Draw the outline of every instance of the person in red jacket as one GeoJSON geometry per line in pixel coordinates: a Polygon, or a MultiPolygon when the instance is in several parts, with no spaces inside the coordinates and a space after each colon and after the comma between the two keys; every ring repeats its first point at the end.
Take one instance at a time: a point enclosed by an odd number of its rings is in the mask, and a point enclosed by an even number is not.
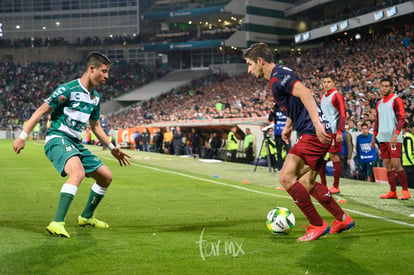
{"type": "Polygon", "coordinates": [[[407,177],[401,163],[402,141],[403,143],[402,131],[405,121],[405,113],[402,99],[393,93],[394,91],[392,84],[392,80],[389,78],[383,78],[380,83],[380,91],[382,95],[382,99],[378,102],[376,107],[377,113],[373,136],[371,143],[372,148],[375,146],[375,139],[376,137],[380,145],[381,157],[384,161],[385,168],[387,169],[387,174],[390,187],[390,191],[379,197],[383,199],[397,199],[398,197],[396,187],[398,179],[403,189],[401,199],[406,200],[410,198],[410,194],[408,190],[407,177]]]}
{"type": "MultiPolygon", "coordinates": [[[[333,171],[334,181],[333,186],[329,189],[332,194],[336,194],[340,193],[339,184],[341,173],[341,165],[340,154],[342,146],[342,134],[345,130],[345,126],[346,116],[343,96],[337,91],[334,74],[329,74],[322,77],[322,82],[323,80],[324,93],[321,99],[321,108],[325,117],[329,122],[332,129],[332,133],[336,136],[332,140],[331,145],[328,152],[329,152],[330,158],[333,163],[333,171]]],[[[325,164],[320,171],[321,182],[326,185],[326,175],[325,164]]]]}

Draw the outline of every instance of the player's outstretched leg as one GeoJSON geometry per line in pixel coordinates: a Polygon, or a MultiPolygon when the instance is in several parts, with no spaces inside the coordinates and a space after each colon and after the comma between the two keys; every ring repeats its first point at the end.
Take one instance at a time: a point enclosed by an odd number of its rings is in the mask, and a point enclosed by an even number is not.
{"type": "Polygon", "coordinates": [[[90,225],[97,228],[108,228],[109,226],[107,223],[99,220],[94,216],[94,212],[97,207],[104,196],[106,192],[107,188],[104,188],[99,185],[96,182],[92,187],[90,191],[90,194],[85,207],[82,213],[78,218],[78,225],[81,226],[90,225]]]}
{"type": "Polygon", "coordinates": [[[299,241],[312,241],[317,239],[329,233],[331,228],[328,225],[320,216],[313,205],[308,192],[304,186],[301,183],[297,182],[291,187],[287,191],[291,196],[294,200],[297,206],[298,206],[308,219],[310,224],[306,231],[305,235],[297,239],[299,241]]]}
{"type": "Polygon", "coordinates": [[[50,234],[63,237],[70,238],[70,236],[64,227],[65,225],[64,219],[69,209],[73,199],[76,194],[78,187],[71,184],[66,183],[62,185],[60,196],[56,213],[54,220],[46,227],[46,232],[50,234]]]}
{"type": "Polygon", "coordinates": [[[293,199],[296,204],[306,217],[310,224],[306,231],[305,235],[297,239],[299,241],[313,241],[329,233],[330,229],[329,225],[321,217],[312,203],[309,192],[311,185],[317,175],[317,171],[310,170],[309,167],[304,167],[304,161],[299,157],[293,154],[288,154],[283,167],[279,175],[279,181],[293,199]]]}
{"type": "Polygon", "coordinates": [[[112,182],[113,176],[111,172],[107,166],[103,165],[96,170],[88,174],[88,176],[95,179],[97,181],[91,186],[90,194],[84,209],[82,213],[78,218],[78,225],[81,226],[90,225],[97,228],[108,228],[109,226],[107,223],[97,219],[94,215],[94,212],[105,195],[109,186],[112,182]]]}
{"type": "Polygon", "coordinates": [[[352,229],[355,225],[355,223],[351,217],[346,213],[343,210],[333,198],[330,192],[327,187],[322,184],[318,182],[315,182],[313,188],[310,193],[314,198],[318,200],[319,203],[333,215],[335,219],[331,225],[330,233],[339,233],[343,231],[352,229]]]}

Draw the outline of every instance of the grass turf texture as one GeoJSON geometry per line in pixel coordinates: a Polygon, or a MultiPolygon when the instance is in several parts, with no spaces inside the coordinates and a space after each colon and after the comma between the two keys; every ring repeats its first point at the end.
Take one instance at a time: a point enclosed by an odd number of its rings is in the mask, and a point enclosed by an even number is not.
{"type": "MultiPolygon", "coordinates": [[[[82,274],[88,273],[153,274],[263,274],[267,273],[286,274],[411,274],[414,267],[412,259],[414,219],[407,216],[414,213],[414,200],[381,200],[377,197],[389,190],[386,185],[341,179],[341,195],[334,198],[347,200],[348,204],[341,204],[352,216],[358,225],[353,231],[340,234],[331,234],[323,239],[307,243],[300,243],[295,240],[304,234],[306,219],[285,191],[278,190],[277,174],[269,173],[266,167],[259,167],[255,174],[251,165],[230,163],[204,163],[194,159],[142,152],[129,152],[133,158],[131,167],[121,168],[108,151],[103,151],[98,147],[90,147],[114,173],[114,180],[106,196],[96,211],[96,216],[110,224],[108,229],[83,228],[76,226],[76,218],[82,211],[92,183],[92,179],[85,179],[79,189],[66,218],[66,228],[73,238],[67,239],[48,236],[44,229],[54,216],[60,189],[65,179],[60,177],[44,155],[42,145],[28,141],[20,156],[12,152],[12,140],[0,140],[0,273],[18,274],[23,273],[82,274]],[[266,213],[275,206],[287,207],[294,212],[297,224],[289,236],[274,236],[265,228],[266,213]]],[[[317,208],[328,223],[332,222],[332,216],[316,203],[317,208]]],[[[327,178],[330,186],[333,179],[327,178]]]]}

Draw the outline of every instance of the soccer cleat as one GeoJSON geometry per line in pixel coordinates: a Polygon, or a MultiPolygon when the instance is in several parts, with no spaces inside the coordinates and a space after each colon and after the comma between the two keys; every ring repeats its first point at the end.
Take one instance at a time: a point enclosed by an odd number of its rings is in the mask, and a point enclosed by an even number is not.
{"type": "Polygon", "coordinates": [[[78,219],[78,225],[81,226],[90,225],[97,228],[108,228],[109,226],[107,223],[99,220],[93,216],[90,218],[85,218],[81,216],[79,216],[78,219]]]}
{"type": "Polygon", "coordinates": [[[380,198],[385,199],[398,199],[398,195],[396,191],[390,191],[385,194],[386,195],[381,195],[380,198]]]}
{"type": "Polygon", "coordinates": [[[312,241],[317,239],[329,233],[330,232],[330,228],[327,223],[323,220],[323,224],[320,226],[315,226],[311,224],[309,226],[306,230],[306,234],[303,236],[297,239],[297,241],[312,241]]]}
{"type": "Polygon", "coordinates": [[[410,199],[411,196],[408,190],[402,190],[402,194],[400,198],[402,200],[406,200],[410,199]]]}
{"type": "Polygon", "coordinates": [[[330,193],[333,194],[339,194],[340,193],[340,189],[339,188],[335,188],[334,186],[330,188],[329,189],[330,193]]]}
{"type": "Polygon", "coordinates": [[[46,228],[46,232],[52,235],[68,238],[70,238],[70,236],[66,230],[64,226],[65,226],[65,222],[60,222],[52,221],[46,228]]]}
{"type": "Polygon", "coordinates": [[[355,227],[355,223],[353,219],[347,214],[349,213],[345,213],[346,216],[344,221],[334,220],[331,225],[330,233],[334,234],[343,232],[344,231],[348,231],[355,227]]]}

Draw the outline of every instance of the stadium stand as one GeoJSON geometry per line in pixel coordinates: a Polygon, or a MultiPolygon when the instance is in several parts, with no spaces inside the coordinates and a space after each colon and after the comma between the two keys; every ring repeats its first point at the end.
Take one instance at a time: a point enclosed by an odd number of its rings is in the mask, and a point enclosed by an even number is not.
{"type": "MultiPolygon", "coordinates": [[[[33,37],[31,32],[24,32],[32,26],[22,25],[22,30],[6,28],[0,29],[5,36],[0,41],[2,64],[0,68],[0,129],[19,129],[22,123],[36,106],[61,82],[77,76],[82,69],[78,64],[89,50],[102,50],[115,61],[108,84],[100,89],[104,102],[102,109],[109,118],[113,130],[142,125],[170,126],[189,120],[193,126],[202,125],[206,121],[266,118],[273,105],[266,82],[254,80],[244,73],[233,76],[211,71],[205,74],[207,68],[220,64],[242,61],[240,48],[244,48],[255,42],[263,41],[275,47],[275,54],[278,61],[298,71],[306,85],[319,96],[321,75],[327,72],[334,72],[339,80],[338,89],[342,92],[346,100],[348,119],[360,124],[364,121],[372,122],[375,118],[375,103],[380,97],[378,91],[380,78],[387,74],[395,79],[396,90],[403,97],[408,121],[412,120],[414,104],[413,99],[414,52],[412,47],[413,35],[412,15],[398,16],[356,29],[328,33],[307,43],[294,44],[294,34],[322,26],[327,27],[333,22],[351,17],[364,16],[377,10],[387,9],[393,5],[409,5],[411,1],[380,1],[361,0],[344,1],[339,7],[337,1],[281,1],[276,5],[267,8],[266,1],[251,1],[248,7],[237,5],[238,0],[196,1],[140,1],[140,21],[134,11],[138,1],[120,1],[128,7],[113,7],[117,1],[109,0],[97,8],[94,1],[84,1],[85,22],[95,17],[117,22],[126,15],[127,21],[140,24],[114,30],[107,24],[100,26],[103,30],[92,33],[86,31],[78,32],[75,26],[68,34],[56,31],[53,35],[33,37]],[[29,62],[38,52],[60,49],[69,49],[77,55],[76,62],[29,62]],[[202,78],[195,78],[189,74],[200,74],[202,78]],[[113,13],[107,13],[107,8],[115,9],[113,13]],[[26,37],[15,37],[26,33],[26,37]],[[134,34],[133,29],[141,30],[134,34]]],[[[7,21],[13,19],[12,11],[5,12],[4,5],[0,3],[0,12],[7,21]]],[[[72,18],[62,18],[61,25],[70,24],[80,19],[72,18]]],[[[46,31],[51,32],[55,20],[45,20],[50,26],[46,31]]],[[[35,11],[31,23],[46,19],[38,17],[35,11]]],[[[62,13],[63,6],[56,5],[57,10],[48,12],[62,13]]],[[[70,6],[75,14],[80,7],[70,6]]]]}
{"type": "MultiPolygon", "coordinates": [[[[79,64],[67,62],[31,63],[20,65],[11,62],[1,63],[0,71],[2,78],[0,89],[0,93],[2,105],[0,109],[0,129],[14,130],[20,128],[22,124],[42,102],[46,98],[56,89],[59,84],[77,77],[83,69],[79,64]]],[[[100,92],[104,101],[128,92],[133,88],[136,88],[161,77],[167,73],[166,69],[143,66],[134,62],[124,62],[115,62],[111,70],[112,77],[105,86],[101,87],[100,92]]]]}

